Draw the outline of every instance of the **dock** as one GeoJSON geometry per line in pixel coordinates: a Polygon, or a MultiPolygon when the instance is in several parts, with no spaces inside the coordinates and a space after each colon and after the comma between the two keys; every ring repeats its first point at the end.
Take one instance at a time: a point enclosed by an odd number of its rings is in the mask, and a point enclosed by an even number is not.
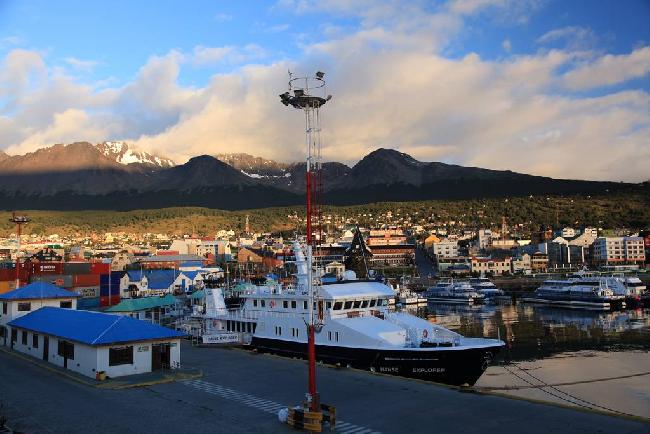
{"type": "MultiPolygon", "coordinates": [[[[240,433],[297,432],[277,420],[277,410],[302,399],[307,379],[306,363],[302,360],[290,359],[238,349],[194,347],[183,341],[183,365],[203,370],[202,378],[121,390],[108,390],[88,387],[24,362],[10,354],[0,353],[0,364],[3,368],[0,385],[7,424],[16,431],[31,432],[101,433],[108,432],[219,432],[240,433]]],[[[526,432],[530,433],[565,432],[604,432],[647,433],[650,425],[641,419],[636,420],[482,393],[464,393],[458,389],[429,383],[355,370],[319,365],[316,370],[321,398],[337,407],[337,432],[361,434],[375,433],[474,432],[526,432]]]]}

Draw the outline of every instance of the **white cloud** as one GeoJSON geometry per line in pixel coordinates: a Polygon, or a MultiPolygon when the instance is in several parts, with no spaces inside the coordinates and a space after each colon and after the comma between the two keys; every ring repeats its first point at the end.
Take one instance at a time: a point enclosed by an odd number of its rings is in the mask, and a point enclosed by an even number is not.
{"type": "Polygon", "coordinates": [[[80,71],[87,72],[91,71],[98,65],[98,61],[88,60],[84,60],[72,57],[68,57],[64,59],[66,63],[75,69],[80,71]]]}
{"type": "Polygon", "coordinates": [[[570,51],[589,50],[594,48],[598,42],[598,38],[594,31],[588,28],[577,26],[569,26],[561,28],[555,29],[547,32],[538,38],[536,42],[542,45],[546,45],[554,43],[564,43],[565,48],[570,51]]]}
{"type": "Polygon", "coordinates": [[[564,76],[564,82],[567,87],[574,90],[589,89],[596,87],[613,85],[625,82],[629,80],[646,76],[650,73],[650,46],[634,50],[631,54],[615,55],[604,55],[591,62],[582,65],[568,72],[564,76]]]}
{"type": "MultiPolygon", "coordinates": [[[[586,59],[567,50],[546,50],[533,54],[488,61],[473,53],[457,59],[445,58],[440,52],[463,28],[463,18],[447,10],[391,15],[392,3],[359,13],[359,3],[325,2],[319,6],[343,14],[362,14],[363,24],[354,32],[332,32],[329,39],[305,46],[302,57],[265,64],[246,64],[266,55],[262,47],[198,47],[186,53],[172,51],[165,56],[151,57],[131,82],[122,87],[97,87],[85,85],[47,66],[42,54],[21,50],[8,53],[0,67],[0,101],[9,100],[11,105],[0,106],[0,143],[12,152],[24,152],[47,144],[80,140],[130,139],[140,148],[165,154],[181,162],[195,155],[228,152],[243,152],[293,162],[303,155],[303,118],[299,112],[282,106],[277,95],[286,89],[287,69],[308,73],[321,69],[327,72],[328,89],[335,97],[322,109],[326,159],[352,163],[377,147],[395,147],[418,158],[568,178],[645,180],[650,159],[650,95],[642,90],[631,90],[594,97],[559,93],[563,88],[581,89],[621,82],[647,74],[649,46],[622,56],[594,56],[586,59]],[[180,69],[202,62],[227,62],[241,66],[232,72],[215,74],[207,85],[198,88],[179,85],[180,69]]],[[[292,5],[307,14],[316,3],[292,5]]],[[[480,11],[479,4],[463,4],[461,11],[480,11]]]]}
{"type": "Polygon", "coordinates": [[[508,39],[506,39],[502,41],[502,47],[507,53],[511,52],[512,48],[512,44],[510,40],[508,39]]]}

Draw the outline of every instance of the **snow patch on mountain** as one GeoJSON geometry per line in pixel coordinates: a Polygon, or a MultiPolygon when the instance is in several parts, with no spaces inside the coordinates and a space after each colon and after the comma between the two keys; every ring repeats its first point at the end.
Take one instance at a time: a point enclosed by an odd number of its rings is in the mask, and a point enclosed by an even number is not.
{"type": "Polygon", "coordinates": [[[95,145],[97,149],[105,156],[123,165],[136,164],[143,164],[155,166],[161,168],[165,168],[172,167],[176,165],[172,160],[154,155],[149,153],[131,148],[126,142],[118,141],[108,141],[95,145]]]}

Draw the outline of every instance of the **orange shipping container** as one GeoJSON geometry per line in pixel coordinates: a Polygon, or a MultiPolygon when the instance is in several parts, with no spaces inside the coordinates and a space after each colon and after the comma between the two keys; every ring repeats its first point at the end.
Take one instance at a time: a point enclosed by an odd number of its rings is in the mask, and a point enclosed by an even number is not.
{"type": "Polygon", "coordinates": [[[15,281],[0,281],[0,294],[2,294],[11,291],[15,289],[15,281]]]}
{"type": "Polygon", "coordinates": [[[100,274],[81,274],[79,275],[73,275],[73,287],[88,287],[99,286],[100,282],[100,274]]]}

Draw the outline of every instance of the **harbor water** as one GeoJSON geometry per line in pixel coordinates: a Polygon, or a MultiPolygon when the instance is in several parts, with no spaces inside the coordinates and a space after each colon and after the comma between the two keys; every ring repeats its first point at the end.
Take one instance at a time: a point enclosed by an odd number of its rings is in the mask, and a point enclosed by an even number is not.
{"type": "Polygon", "coordinates": [[[431,322],[442,325],[465,336],[499,338],[506,342],[506,347],[477,383],[477,388],[528,399],[541,400],[588,409],[642,417],[650,419],[650,308],[642,308],[603,312],[599,311],[575,310],[521,303],[510,304],[456,305],[430,304],[406,309],[431,322]]]}

